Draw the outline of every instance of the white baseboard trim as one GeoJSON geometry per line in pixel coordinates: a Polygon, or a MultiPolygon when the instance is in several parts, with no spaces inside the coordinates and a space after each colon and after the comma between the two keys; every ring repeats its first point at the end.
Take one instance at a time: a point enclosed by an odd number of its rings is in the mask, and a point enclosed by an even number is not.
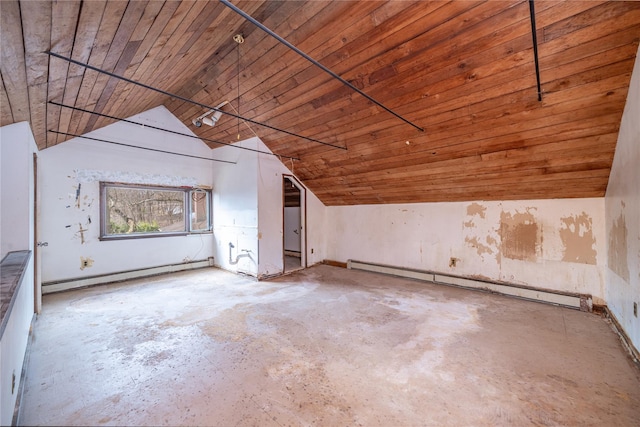
{"type": "Polygon", "coordinates": [[[623,346],[627,351],[633,360],[636,365],[640,368],[640,352],[633,344],[630,338],[627,334],[619,321],[612,311],[606,306],[602,307],[604,314],[606,318],[610,319],[612,328],[618,336],[623,346]]]}
{"type": "Polygon", "coordinates": [[[439,273],[378,264],[359,261],[349,260],[346,268],[381,273],[406,278],[421,280],[435,283],[480,290],[536,301],[543,302],[592,312],[592,296],[539,289],[507,283],[500,283],[447,275],[439,273]]]}
{"type": "Polygon", "coordinates": [[[195,269],[210,267],[214,266],[213,257],[206,260],[193,261],[184,263],[167,265],[135,270],[119,272],[101,275],[72,279],[42,283],[42,293],[47,294],[96,285],[123,281],[133,279],[195,269]]]}

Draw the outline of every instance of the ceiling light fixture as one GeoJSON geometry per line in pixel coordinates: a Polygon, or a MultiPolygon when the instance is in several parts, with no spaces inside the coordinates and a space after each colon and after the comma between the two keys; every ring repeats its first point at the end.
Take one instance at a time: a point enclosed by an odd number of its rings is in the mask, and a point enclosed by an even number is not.
{"type": "Polygon", "coordinates": [[[199,128],[204,124],[212,127],[215,125],[222,115],[222,111],[216,111],[228,104],[228,101],[224,101],[218,105],[213,109],[208,111],[204,114],[192,120],[193,125],[199,128]],[[207,116],[211,115],[211,117],[207,116]]]}

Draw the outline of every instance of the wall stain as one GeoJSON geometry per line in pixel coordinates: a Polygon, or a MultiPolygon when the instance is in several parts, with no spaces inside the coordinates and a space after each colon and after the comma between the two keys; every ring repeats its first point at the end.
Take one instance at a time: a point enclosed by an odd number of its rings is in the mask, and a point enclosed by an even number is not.
{"type": "MultiPolygon", "coordinates": [[[[484,244],[480,242],[477,236],[471,238],[467,236],[464,241],[472,247],[476,249],[478,255],[488,254],[491,255],[495,253],[492,247],[484,244]]],[[[486,239],[488,244],[490,239],[494,242],[496,241],[489,236],[486,239]]]]}
{"type": "Polygon", "coordinates": [[[81,241],[81,244],[84,244],[85,242],[84,232],[89,230],[83,228],[81,223],[78,223],[79,227],[78,233],[80,237],[81,241]]]}
{"type": "Polygon", "coordinates": [[[621,212],[620,215],[613,224],[609,234],[610,236],[608,244],[608,267],[628,283],[630,283],[630,274],[627,260],[628,254],[627,236],[628,232],[626,225],[626,220],[624,215],[621,212]]]}
{"type": "Polygon", "coordinates": [[[559,232],[564,248],[564,252],[563,261],[595,265],[597,253],[595,249],[596,242],[592,228],[592,220],[584,211],[579,215],[575,215],[561,218],[563,224],[559,232]]]}
{"type": "Polygon", "coordinates": [[[537,259],[537,254],[541,244],[539,241],[540,229],[532,213],[528,210],[524,213],[517,212],[513,214],[508,212],[501,212],[501,219],[500,230],[502,255],[507,258],[535,262],[537,259]]]}
{"type": "Polygon", "coordinates": [[[475,223],[475,217],[477,216],[481,219],[486,219],[486,215],[487,207],[475,202],[468,205],[466,211],[468,220],[463,222],[464,229],[475,229],[475,231],[467,230],[465,234],[469,233],[469,235],[465,236],[465,243],[476,251],[484,263],[485,260],[483,256],[484,254],[491,255],[497,254],[496,259],[499,260],[499,251],[496,239],[489,235],[484,235],[485,232],[491,232],[482,230],[487,227],[485,221],[480,221],[480,225],[475,223]]]}
{"type": "Polygon", "coordinates": [[[485,217],[485,213],[487,209],[486,207],[474,202],[467,206],[467,215],[470,216],[479,215],[483,220],[485,217]]]}
{"type": "Polygon", "coordinates": [[[76,190],[75,201],[77,209],[78,208],[80,208],[80,199],[81,187],[81,183],[78,183],[78,186],[76,190]]]}

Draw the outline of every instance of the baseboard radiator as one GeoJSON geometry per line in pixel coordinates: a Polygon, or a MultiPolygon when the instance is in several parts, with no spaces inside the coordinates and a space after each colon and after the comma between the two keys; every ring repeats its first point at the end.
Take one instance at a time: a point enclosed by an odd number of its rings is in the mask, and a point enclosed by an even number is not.
{"type": "Polygon", "coordinates": [[[587,295],[546,290],[508,283],[480,280],[448,275],[440,273],[406,268],[359,261],[349,260],[346,268],[379,273],[395,276],[420,280],[434,283],[487,291],[500,294],[577,309],[584,311],[592,311],[593,305],[591,296],[587,295]]]}
{"type": "Polygon", "coordinates": [[[200,260],[154,267],[113,273],[72,279],[58,281],[42,282],[42,293],[47,294],[101,284],[113,283],[127,280],[164,274],[183,271],[210,267],[214,266],[214,259],[210,258],[206,260],[200,260]]]}

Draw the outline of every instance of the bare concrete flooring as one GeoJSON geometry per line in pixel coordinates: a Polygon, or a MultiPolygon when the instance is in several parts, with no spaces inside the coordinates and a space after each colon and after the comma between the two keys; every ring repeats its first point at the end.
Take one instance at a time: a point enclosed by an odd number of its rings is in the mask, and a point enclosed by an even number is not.
{"type": "Polygon", "coordinates": [[[46,296],[43,311],[36,324],[21,415],[20,424],[93,425],[345,426],[492,425],[561,425],[640,426],[640,371],[630,360],[607,321],[593,314],[478,292],[320,265],[269,282],[259,282],[214,269],[203,270],[46,296]]]}

